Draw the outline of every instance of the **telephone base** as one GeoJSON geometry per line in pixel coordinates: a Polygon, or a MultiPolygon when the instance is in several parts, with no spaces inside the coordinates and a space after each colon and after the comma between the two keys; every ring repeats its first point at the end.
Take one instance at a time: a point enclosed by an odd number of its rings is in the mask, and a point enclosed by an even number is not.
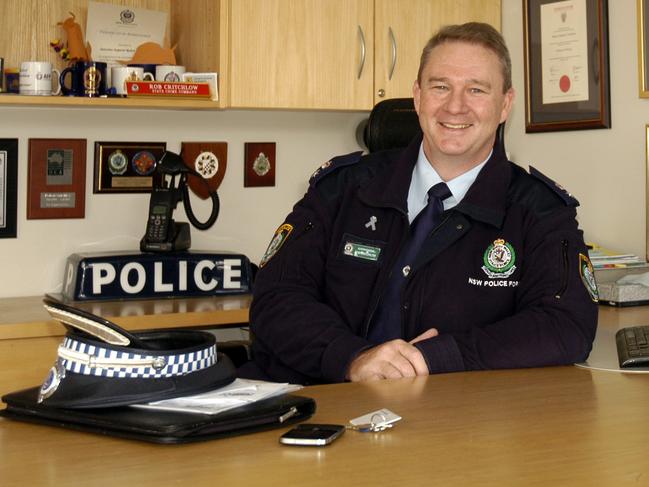
{"type": "Polygon", "coordinates": [[[155,242],[148,240],[145,235],[140,242],[140,250],[143,252],[168,252],[188,250],[191,245],[191,240],[189,224],[185,222],[174,222],[173,225],[174,226],[173,237],[170,241],[155,242]]]}

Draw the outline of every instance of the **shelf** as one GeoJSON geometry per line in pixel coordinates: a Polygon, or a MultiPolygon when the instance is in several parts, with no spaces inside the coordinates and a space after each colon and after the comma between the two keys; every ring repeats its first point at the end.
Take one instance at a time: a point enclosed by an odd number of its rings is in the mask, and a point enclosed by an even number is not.
{"type": "Polygon", "coordinates": [[[145,108],[154,109],[203,110],[217,110],[221,109],[219,102],[215,101],[198,99],[143,98],[100,98],[49,96],[30,96],[10,94],[1,94],[0,99],[0,107],[59,107],[82,108],[126,108],[141,109],[145,108]]]}

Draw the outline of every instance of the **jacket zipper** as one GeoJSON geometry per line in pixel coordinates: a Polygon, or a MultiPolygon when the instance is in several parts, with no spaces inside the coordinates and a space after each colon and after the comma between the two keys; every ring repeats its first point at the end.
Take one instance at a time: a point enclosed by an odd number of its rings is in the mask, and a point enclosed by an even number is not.
{"type": "MultiPolygon", "coordinates": [[[[400,319],[401,332],[401,336],[405,338],[405,326],[406,322],[404,314],[403,304],[403,296],[406,288],[414,277],[412,269],[408,276],[408,279],[401,290],[399,302],[400,308],[400,314],[401,320],[400,319]]],[[[435,227],[427,239],[436,234],[441,226],[445,224],[448,219],[450,218],[450,214],[447,214],[443,220],[435,227]]]]}
{"type": "Polygon", "coordinates": [[[567,288],[568,280],[568,268],[569,264],[568,259],[568,241],[564,239],[561,242],[562,248],[563,270],[561,285],[558,291],[555,295],[555,298],[560,299],[565,292],[567,288]]]}
{"type": "MultiPolygon", "coordinates": [[[[369,327],[381,299],[385,292],[385,287],[391,276],[394,271],[392,268],[399,257],[406,239],[402,239],[401,244],[394,260],[390,264],[390,272],[387,273],[381,284],[381,291],[374,300],[372,308],[367,320],[365,322],[363,330],[363,336],[367,337],[369,333],[369,327]]],[[[431,236],[435,234],[442,225],[451,217],[449,213],[435,228],[431,233],[431,236]]],[[[401,331],[403,336],[404,330],[404,323],[403,316],[401,316],[401,331]]],[[[399,303],[400,309],[400,316],[402,311],[401,309],[402,295],[400,295],[399,303]]],[[[400,293],[403,294],[403,288],[400,293]]],[[[407,215],[403,214],[407,217],[407,215]]]]}

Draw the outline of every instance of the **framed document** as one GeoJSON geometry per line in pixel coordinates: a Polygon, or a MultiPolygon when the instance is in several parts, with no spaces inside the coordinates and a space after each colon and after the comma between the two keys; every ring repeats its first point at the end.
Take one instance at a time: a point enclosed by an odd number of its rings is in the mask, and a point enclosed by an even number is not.
{"type": "Polygon", "coordinates": [[[162,142],[95,142],[94,163],[94,178],[93,193],[137,193],[150,192],[153,186],[154,180],[157,176],[155,170],[159,161],[166,149],[166,143],[162,142]]]}
{"type": "Polygon", "coordinates": [[[536,132],[604,128],[611,128],[609,77],[608,30],[608,0],[523,0],[524,12],[526,126],[526,132],[536,132]]]}
{"type": "Polygon", "coordinates": [[[0,139],[0,238],[15,238],[17,235],[17,161],[18,139],[0,139]]]}
{"type": "Polygon", "coordinates": [[[85,218],[86,139],[29,139],[27,205],[27,219],[85,218]]]}
{"type": "Polygon", "coordinates": [[[638,35],[638,50],[639,82],[639,96],[642,98],[649,98],[649,0],[637,0],[638,35]]]}

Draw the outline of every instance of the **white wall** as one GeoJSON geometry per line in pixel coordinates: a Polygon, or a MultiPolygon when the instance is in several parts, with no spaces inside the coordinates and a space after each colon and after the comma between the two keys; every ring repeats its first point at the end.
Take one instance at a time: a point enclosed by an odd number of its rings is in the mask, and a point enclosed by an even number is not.
{"type": "Polygon", "coordinates": [[[521,0],[503,0],[503,32],[512,55],[514,83],[517,95],[514,111],[508,124],[507,145],[511,158],[525,167],[530,164],[559,182],[579,199],[581,206],[578,211],[580,225],[584,230],[586,240],[645,256],[645,215],[646,211],[645,154],[645,125],[649,123],[649,99],[639,99],[638,94],[637,39],[636,22],[636,0],[609,0],[609,38],[612,129],[604,129],[531,134],[525,134],[525,106],[522,4],[521,0]]]}
{"type": "MultiPolygon", "coordinates": [[[[220,191],[222,203],[221,215],[213,228],[205,232],[192,231],[193,249],[241,251],[257,263],[272,234],[292,205],[305,192],[307,179],[319,164],[333,155],[358,149],[354,136],[356,127],[366,114],[359,113],[246,111],[195,112],[178,111],[0,108],[0,137],[19,137],[18,239],[0,239],[0,298],[60,291],[65,259],[70,253],[110,250],[136,250],[144,229],[148,203],[148,195],[92,194],[93,141],[166,141],[170,150],[179,150],[181,141],[228,141],[228,169],[220,191]],[[86,138],[88,142],[86,218],[77,220],[26,220],[27,140],[32,137],[86,138]],[[277,141],[277,183],[275,188],[243,188],[243,144],[247,141],[277,141]]],[[[507,129],[507,147],[513,159],[523,165],[531,164],[566,187],[580,200],[579,219],[587,240],[641,255],[645,255],[645,124],[649,123],[649,100],[638,99],[637,72],[636,0],[609,0],[612,129],[525,134],[522,8],[521,0],[503,0],[503,32],[512,53],[517,101],[507,129]]]]}
{"type": "MultiPolygon", "coordinates": [[[[215,226],[204,232],[192,229],[192,250],[230,250],[245,253],[253,262],[258,262],[276,228],[306,189],[309,176],[323,162],[337,154],[358,150],[355,135],[356,126],[367,116],[362,113],[245,111],[220,111],[216,112],[98,109],[0,108],[0,138],[19,137],[18,212],[18,239],[0,239],[0,297],[34,295],[61,290],[65,259],[70,253],[112,250],[138,250],[145,226],[148,208],[148,194],[92,194],[94,141],[166,141],[168,149],[178,151],[182,141],[228,141],[227,171],[220,189],[221,212],[215,226]],[[26,220],[26,199],[28,138],[85,138],[88,142],[85,219],[26,220]],[[276,186],[271,188],[243,188],[243,148],[245,142],[269,142],[277,142],[276,186]]],[[[209,209],[201,200],[195,199],[197,216],[204,221],[209,209]]],[[[181,202],[176,213],[179,220],[185,220],[181,202]]]]}

